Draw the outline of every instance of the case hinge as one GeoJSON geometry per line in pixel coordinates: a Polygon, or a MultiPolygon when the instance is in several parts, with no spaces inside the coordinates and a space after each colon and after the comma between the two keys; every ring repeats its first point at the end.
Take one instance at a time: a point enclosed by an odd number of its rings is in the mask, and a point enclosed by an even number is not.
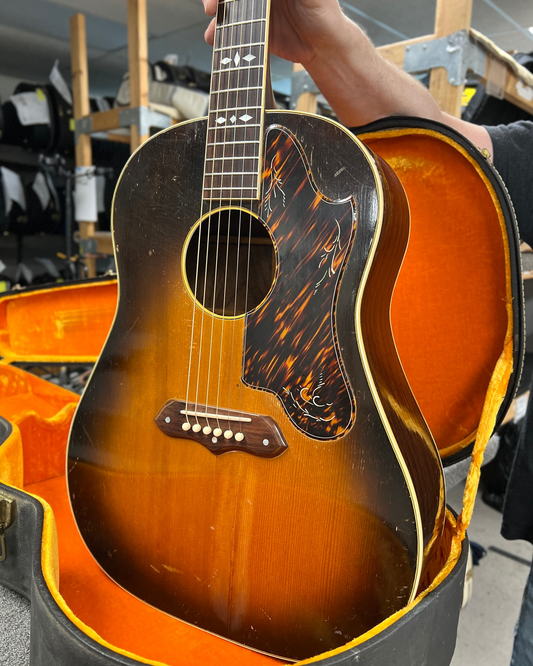
{"type": "Polygon", "coordinates": [[[0,562],[3,562],[7,557],[7,551],[5,535],[5,530],[13,524],[15,517],[15,500],[6,498],[0,495],[0,562]]]}

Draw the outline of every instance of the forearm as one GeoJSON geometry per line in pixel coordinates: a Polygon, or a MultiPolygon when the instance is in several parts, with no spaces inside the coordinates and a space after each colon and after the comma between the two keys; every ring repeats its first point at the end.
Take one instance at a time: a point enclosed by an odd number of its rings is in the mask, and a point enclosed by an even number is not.
{"type": "Polygon", "coordinates": [[[368,38],[358,26],[345,17],[339,26],[334,41],[324,44],[315,53],[309,62],[303,64],[343,124],[350,126],[362,125],[377,119],[392,115],[408,115],[440,120],[442,114],[437,104],[427,89],[412,77],[381,57],[368,38]]]}
{"type": "Polygon", "coordinates": [[[305,65],[307,70],[343,124],[349,127],[361,126],[384,117],[402,115],[425,118],[443,123],[459,131],[481,149],[485,148],[492,152],[492,145],[490,137],[484,128],[461,120],[442,112],[429,90],[414,78],[380,56],[370,40],[356,24],[345,17],[339,28],[334,42],[325,43],[305,65]]]}

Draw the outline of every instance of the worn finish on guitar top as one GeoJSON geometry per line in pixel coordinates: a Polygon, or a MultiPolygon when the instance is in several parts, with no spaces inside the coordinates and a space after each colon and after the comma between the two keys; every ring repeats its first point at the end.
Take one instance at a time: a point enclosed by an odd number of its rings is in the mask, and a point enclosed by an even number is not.
{"type": "MultiPolygon", "coordinates": [[[[152,138],[132,157],[121,178],[115,198],[114,235],[119,281],[119,303],[114,325],[77,411],[69,444],[68,481],[72,506],[82,537],[103,569],[120,585],[147,602],[183,620],[247,646],[289,659],[305,658],[346,643],[406,604],[416,590],[425,557],[442,522],[443,485],[432,442],[397,360],[387,360],[395,352],[387,311],[407,239],[408,214],[402,189],[394,178],[381,187],[375,176],[390,177],[386,167],[376,164],[340,126],[317,118],[284,112],[267,112],[266,125],[270,142],[289,140],[294,169],[283,174],[283,191],[294,193],[286,203],[292,220],[307,220],[315,200],[295,196],[311,182],[301,176],[309,171],[321,205],[330,208],[341,226],[340,248],[331,265],[328,327],[322,328],[324,313],[320,309],[316,329],[331,348],[314,360],[313,369],[337,359],[332,375],[346,393],[332,397],[335,410],[348,410],[330,436],[307,435],[305,421],[294,423],[280,391],[256,389],[242,382],[246,327],[266,310],[283,269],[282,230],[271,230],[277,265],[270,294],[246,317],[221,317],[194,299],[185,276],[185,253],[197,222],[205,215],[203,171],[206,121],[183,123],[152,138]],[[166,435],[154,420],[169,399],[270,417],[281,430],[289,448],[270,460],[236,450],[217,456],[195,440],[166,435]],[[382,234],[389,245],[382,251],[386,267],[375,268],[376,236],[382,234]]],[[[307,286],[308,301],[314,296],[317,268],[306,253],[299,272],[291,263],[291,280],[307,286]]],[[[272,170],[266,158],[263,169],[263,202],[238,204],[266,222],[272,170]]],[[[311,358],[296,338],[282,351],[280,362],[290,365],[301,350],[307,366],[311,358]]],[[[279,310],[290,321],[295,296],[288,287],[277,295],[279,310]]],[[[331,222],[316,246],[316,260],[335,240],[331,222]]],[[[294,321],[308,302],[297,302],[294,321]]],[[[303,369],[294,375],[294,383],[303,382],[303,369]]],[[[251,283],[259,264],[250,262],[251,283]]],[[[270,362],[279,362],[271,349],[270,362]]],[[[254,366],[253,353],[245,362],[254,366]]]]}

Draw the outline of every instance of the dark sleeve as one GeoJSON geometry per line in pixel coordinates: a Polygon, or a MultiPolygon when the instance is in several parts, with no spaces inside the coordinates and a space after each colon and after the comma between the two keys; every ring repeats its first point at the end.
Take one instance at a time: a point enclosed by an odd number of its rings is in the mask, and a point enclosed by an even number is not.
{"type": "MultiPolygon", "coordinates": [[[[493,143],[493,163],[506,185],[515,208],[521,239],[533,246],[533,121],[519,121],[506,126],[502,125],[487,128],[493,143]]],[[[513,466],[508,483],[503,513],[502,534],[506,539],[525,539],[533,544],[533,403],[530,397],[526,416],[523,422],[513,466]]]]}
{"type": "Polygon", "coordinates": [[[521,238],[521,239],[533,247],[533,121],[518,121],[509,125],[487,126],[486,128],[490,135],[493,145],[493,164],[505,183],[514,206],[521,238]]]}

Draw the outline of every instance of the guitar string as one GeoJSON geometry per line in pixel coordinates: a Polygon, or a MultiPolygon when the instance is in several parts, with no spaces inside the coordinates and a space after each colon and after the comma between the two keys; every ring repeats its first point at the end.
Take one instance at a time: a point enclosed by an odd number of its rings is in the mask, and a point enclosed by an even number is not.
{"type": "MultiPolygon", "coordinates": [[[[228,406],[231,405],[231,397],[233,382],[233,368],[236,322],[238,299],[238,286],[240,255],[242,215],[245,171],[243,166],[241,173],[241,184],[238,211],[239,218],[235,262],[235,287],[233,297],[233,319],[230,330],[231,350],[229,357],[229,380],[227,396],[228,406]]],[[[235,16],[232,22],[231,45],[236,48],[230,54],[236,66],[235,72],[236,78],[235,113],[248,112],[248,101],[244,108],[238,94],[242,92],[241,83],[246,71],[239,65],[243,58],[238,54],[243,52],[244,41],[243,36],[245,22],[243,12],[239,16],[235,16]]],[[[229,278],[229,261],[230,257],[231,238],[231,225],[234,219],[231,213],[234,209],[230,207],[226,240],[224,277],[223,296],[223,314],[221,324],[221,341],[219,363],[221,369],[223,362],[223,344],[227,329],[227,313],[226,308],[229,278]]],[[[231,129],[233,136],[231,161],[230,193],[233,194],[238,176],[238,172],[235,166],[236,160],[236,142],[235,133],[239,127],[236,123],[231,129]]],[[[223,433],[229,440],[235,433],[233,432],[239,424],[239,420],[229,416],[227,420],[227,430],[223,433]]],[[[219,372],[219,378],[216,403],[218,412],[220,401],[221,378],[219,372]]],[[[248,65],[248,79],[251,70],[248,65]]],[[[244,161],[244,157],[237,157],[237,159],[244,161]]],[[[245,124],[243,127],[245,134],[247,130],[245,124]]],[[[242,148],[244,154],[247,148],[242,148]]],[[[250,26],[250,33],[254,27],[250,26]]]]}
{"type": "MultiPolygon", "coordinates": [[[[213,124],[214,130],[214,156],[216,156],[217,147],[221,145],[222,156],[220,174],[220,182],[221,188],[218,203],[217,236],[215,248],[215,266],[213,280],[213,290],[211,324],[210,350],[206,386],[206,405],[210,404],[209,397],[209,388],[211,376],[211,365],[214,334],[218,272],[218,265],[220,250],[220,235],[222,216],[221,210],[224,181],[224,167],[228,129],[227,120],[229,93],[225,92],[226,98],[225,109],[226,117],[223,130],[224,136],[220,145],[216,133],[220,130],[215,126],[219,116],[220,102],[223,93],[221,82],[223,76],[222,67],[222,55],[225,48],[225,38],[229,32],[228,27],[233,23],[234,17],[232,11],[237,3],[232,2],[228,4],[221,2],[223,9],[221,10],[223,14],[222,25],[217,34],[219,38],[214,40],[214,46],[218,51],[218,65],[215,69],[218,83],[215,119],[213,124]]],[[[215,418],[217,427],[212,429],[208,417],[206,417],[206,434],[213,432],[218,439],[222,431],[220,424],[218,397],[215,403],[215,418]]],[[[222,306],[221,338],[219,343],[222,349],[223,341],[224,300],[222,306]]],[[[210,210],[210,217],[212,211],[214,174],[211,179],[210,210]]],[[[216,173],[215,160],[213,160],[211,168],[213,174],[216,173]]],[[[230,71],[228,73],[226,88],[229,88],[230,71]]],[[[218,386],[220,383],[220,365],[219,363],[218,386]]],[[[213,58],[213,66],[216,61],[216,57],[213,58]]]]}
{"type": "MultiPolygon", "coordinates": [[[[241,242],[244,199],[244,190],[247,155],[247,144],[242,144],[242,156],[235,156],[236,143],[234,144],[232,159],[232,173],[237,173],[235,166],[236,159],[242,164],[241,173],[240,195],[238,211],[237,240],[237,248],[235,260],[235,277],[233,301],[233,315],[231,339],[230,366],[230,379],[229,396],[230,402],[233,384],[233,364],[235,356],[235,351],[237,319],[237,309],[239,290],[239,277],[241,254],[241,242]]],[[[237,106],[248,115],[250,82],[251,60],[248,60],[248,67],[246,71],[241,70],[238,75],[236,96],[241,95],[237,106]],[[244,107],[242,96],[243,90],[241,84],[246,74],[248,80],[244,89],[246,96],[244,107]]],[[[241,48],[241,53],[244,52],[244,39],[243,35],[245,21],[242,21],[240,28],[240,36],[238,42],[241,48]]],[[[242,430],[242,422],[237,419],[233,428],[237,434],[244,438],[242,430]]],[[[249,47],[251,56],[251,46],[254,42],[253,36],[254,26],[253,21],[250,25],[249,47]]],[[[251,21],[256,15],[254,4],[255,0],[251,0],[251,21]]],[[[239,395],[241,394],[242,388],[240,373],[238,377],[239,395]]],[[[257,136],[251,142],[252,147],[257,145],[257,136]]],[[[243,314],[246,319],[246,307],[243,314]]],[[[248,131],[245,126],[244,132],[248,131]]],[[[242,398],[238,401],[242,403],[242,398]]],[[[242,417],[242,410],[240,416],[242,417]]]]}
{"type": "MultiPolygon", "coordinates": [[[[246,315],[248,308],[249,270],[252,246],[251,241],[253,217],[248,215],[247,268],[245,282],[244,315],[242,341],[243,341],[241,373],[244,369],[246,315]]],[[[258,52],[262,68],[266,67],[265,50],[265,39],[261,39],[254,34],[256,26],[252,24],[250,32],[250,43],[263,42],[259,45],[258,52]],[[261,48],[264,52],[261,58],[261,48]]],[[[257,161],[252,155],[252,163],[257,162],[257,171],[261,166],[259,162],[259,143],[262,139],[261,135],[262,121],[259,117],[259,127],[254,127],[255,139],[255,152],[257,152],[257,161]]],[[[239,248],[241,242],[242,216],[244,184],[245,179],[243,166],[243,172],[241,180],[241,205],[239,211],[239,248]]],[[[238,393],[239,415],[243,416],[244,383],[239,376],[239,389],[238,393]]],[[[265,11],[261,0],[259,0],[259,9],[255,10],[255,0],[252,0],[252,16],[258,16],[263,17],[265,11]]],[[[246,109],[249,105],[251,70],[249,66],[247,74],[246,97],[246,109]]],[[[259,113],[264,114],[264,90],[262,86],[259,95],[261,103],[253,106],[259,107],[259,113]]],[[[233,331],[233,343],[231,353],[232,361],[234,352],[236,320],[234,320],[233,331]]],[[[237,300],[238,280],[235,280],[235,300],[237,300]]],[[[261,68],[258,73],[263,80],[264,72],[261,68]]],[[[259,24],[259,30],[261,30],[261,24],[259,24]]]]}
{"type": "MultiPolygon", "coordinates": [[[[227,214],[226,247],[226,254],[224,270],[224,280],[222,302],[222,312],[219,324],[220,329],[218,374],[217,379],[215,407],[215,415],[218,430],[214,433],[217,438],[225,432],[220,423],[220,391],[222,371],[222,353],[224,345],[224,341],[226,310],[226,290],[231,222],[231,205],[227,214]]],[[[229,66],[225,94],[226,121],[224,125],[224,140],[222,145],[221,174],[221,189],[224,185],[226,156],[226,149],[228,141],[228,130],[233,133],[233,146],[235,146],[235,128],[229,125],[228,120],[230,105],[230,95],[231,65],[229,66]]],[[[219,55],[219,70],[222,63],[222,52],[227,47],[229,52],[230,63],[234,41],[234,24],[238,18],[238,8],[240,3],[231,2],[230,7],[234,12],[228,21],[229,25],[227,32],[223,32],[219,55]],[[225,47],[224,36],[228,36],[229,46],[225,47]]],[[[216,247],[216,255],[215,282],[213,298],[213,314],[215,309],[216,288],[218,277],[218,261],[221,253],[220,234],[222,215],[222,210],[218,211],[218,229],[216,247]]],[[[213,315],[211,330],[211,351],[212,349],[215,319],[213,315]]],[[[233,189],[233,170],[230,177],[229,193],[231,197],[233,189]]],[[[211,376],[211,364],[212,356],[210,352],[208,375],[211,376]]],[[[217,99],[218,103],[222,94],[219,86],[219,94],[217,99]]],[[[229,9],[227,15],[232,14],[229,9]]]]}
{"type": "MultiPolygon", "coordinates": [[[[226,432],[232,428],[229,419],[224,425],[224,429],[220,428],[220,396],[223,368],[223,355],[225,331],[226,303],[227,275],[232,213],[232,202],[234,169],[232,164],[229,181],[229,204],[227,216],[226,237],[226,248],[224,266],[222,293],[222,309],[220,323],[220,335],[218,359],[218,371],[215,406],[218,428],[217,434],[222,430],[222,435],[226,438],[226,432]]],[[[234,35],[235,31],[235,24],[240,24],[240,18],[238,11],[241,3],[232,2],[232,7],[236,9],[229,23],[229,31],[228,64],[228,76],[225,95],[226,106],[225,138],[221,171],[221,188],[224,183],[224,178],[227,178],[226,169],[226,151],[228,135],[228,129],[232,129],[233,137],[232,143],[235,147],[235,127],[230,126],[229,112],[230,106],[230,96],[229,89],[233,87],[230,83],[231,77],[231,64],[235,47],[234,35]]],[[[220,237],[217,241],[217,257],[221,252],[220,237]]],[[[232,404],[228,396],[227,409],[232,404]]],[[[238,68],[235,73],[238,81],[238,68]]]]}
{"type": "MultiPolygon", "coordinates": [[[[196,315],[198,296],[198,288],[202,234],[202,219],[205,208],[204,191],[206,187],[207,156],[209,144],[211,104],[212,100],[211,94],[208,109],[204,170],[202,185],[202,191],[198,229],[197,232],[198,236],[196,258],[195,283],[193,305],[193,313],[191,327],[191,336],[189,354],[189,362],[187,383],[185,412],[187,429],[191,429],[189,402],[190,389],[192,370],[196,315]]],[[[207,265],[210,233],[211,216],[213,192],[213,176],[211,176],[211,186],[209,190],[209,200],[207,217],[208,221],[206,252],[206,263],[207,265]]],[[[200,374],[201,355],[203,331],[201,331],[198,355],[197,370],[197,384],[194,417],[198,426],[198,385],[200,374]]],[[[216,29],[214,42],[216,47],[217,36],[220,32],[218,24],[219,16],[225,10],[221,1],[217,9],[216,29]]],[[[216,127],[213,132],[214,136],[213,145],[213,153],[215,156],[216,146],[216,127]]],[[[214,48],[212,59],[212,69],[215,69],[216,52],[214,48]]],[[[204,304],[205,302],[205,291],[206,285],[204,276],[204,304]]],[[[218,110],[219,97],[217,94],[217,112],[218,110]]],[[[202,308],[202,327],[204,310],[202,308]]]]}

